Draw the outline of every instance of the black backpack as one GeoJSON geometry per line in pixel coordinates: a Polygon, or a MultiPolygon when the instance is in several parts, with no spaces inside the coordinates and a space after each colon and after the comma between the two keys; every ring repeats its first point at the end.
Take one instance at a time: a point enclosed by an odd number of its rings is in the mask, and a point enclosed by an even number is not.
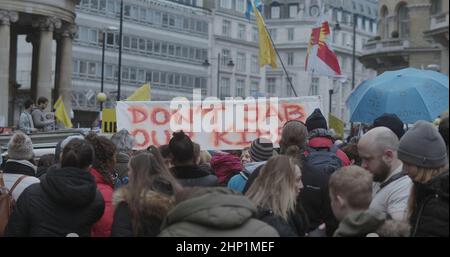
{"type": "Polygon", "coordinates": [[[343,166],[341,159],[336,155],[338,148],[333,144],[330,148],[326,147],[327,148],[320,148],[306,147],[307,154],[306,152],[304,159],[305,162],[328,175],[330,175],[338,169],[343,166]]]}

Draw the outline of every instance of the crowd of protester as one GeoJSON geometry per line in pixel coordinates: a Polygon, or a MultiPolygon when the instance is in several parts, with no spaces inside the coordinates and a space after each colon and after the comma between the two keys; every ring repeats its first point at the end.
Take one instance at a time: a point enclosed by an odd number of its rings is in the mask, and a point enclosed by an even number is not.
{"type": "Polygon", "coordinates": [[[70,137],[58,143],[54,155],[46,155],[35,161],[31,139],[26,133],[48,125],[39,110],[46,107],[48,100],[40,98],[38,110],[32,111],[32,103],[27,103],[21,118],[21,127],[25,132],[15,132],[8,144],[8,159],[1,165],[2,175],[1,184],[15,201],[14,208],[0,227],[0,236],[91,236],[95,237],[172,236],[266,236],[270,237],[373,236],[449,236],[448,117],[443,119],[437,127],[427,121],[419,121],[408,129],[395,114],[385,114],[376,119],[366,133],[338,141],[331,132],[321,111],[317,108],[304,122],[293,120],[283,125],[278,149],[269,139],[257,138],[246,148],[240,151],[207,151],[181,131],[174,132],[169,144],[138,151],[133,151],[134,139],[126,130],[120,131],[109,138],[92,133],[85,136],[70,137]]]}

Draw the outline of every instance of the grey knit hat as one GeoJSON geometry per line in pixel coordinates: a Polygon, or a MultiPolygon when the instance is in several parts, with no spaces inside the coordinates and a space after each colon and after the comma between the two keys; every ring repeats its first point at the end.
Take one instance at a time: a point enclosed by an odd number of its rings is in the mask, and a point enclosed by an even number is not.
{"type": "Polygon", "coordinates": [[[398,158],[405,162],[419,167],[428,168],[438,168],[447,165],[447,152],[445,143],[437,130],[433,126],[431,123],[424,121],[417,121],[411,129],[406,132],[400,141],[398,152],[398,158]]]}
{"type": "Polygon", "coordinates": [[[273,155],[273,145],[272,141],[264,138],[258,138],[253,141],[249,150],[249,153],[252,160],[256,162],[266,161],[272,157],[273,155]]]}
{"type": "Polygon", "coordinates": [[[11,138],[8,144],[8,158],[10,159],[21,160],[30,160],[34,157],[33,146],[32,142],[30,137],[25,134],[21,132],[16,132],[11,138]]]}

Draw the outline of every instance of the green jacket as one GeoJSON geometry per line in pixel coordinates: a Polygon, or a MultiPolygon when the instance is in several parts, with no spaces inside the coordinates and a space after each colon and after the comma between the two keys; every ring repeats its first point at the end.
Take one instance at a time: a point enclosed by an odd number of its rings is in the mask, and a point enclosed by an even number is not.
{"type": "Polygon", "coordinates": [[[339,225],[333,236],[336,237],[364,237],[370,234],[375,235],[381,237],[405,237],[409,235],[410,226],[405,222],[397,221],[389,219],[385,214],[379,211],[369,209],[365,211],[359,211],[351,213],[344,218],[339,225]]]}
{"type": "Polygon", "coordinates": [[[177,204],[168,214],[164,220],[161,227],[161,237],[279,237],[278,232],[271,226],[255,218],[257,211],[256,207],[245,197],[227,188],[217,188],[200,188],[188,199],[177,204]]]}

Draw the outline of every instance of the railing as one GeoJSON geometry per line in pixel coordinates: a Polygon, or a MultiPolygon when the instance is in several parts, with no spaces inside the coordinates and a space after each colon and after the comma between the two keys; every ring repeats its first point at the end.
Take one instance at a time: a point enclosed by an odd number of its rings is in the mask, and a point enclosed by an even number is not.
{"type": "Polygon", "coordinates": [[[396,39],[390,39],[372,40],[368,41],[363,47],[363,51],[372,52],[385,52],[396,51],[409,47],[410,42],[406,39],[394,38],[396,39]]]}
{"type": "Polygon", "coordinates": [[[446,27],[448,28],[449,24],[449,14],[448,12],[446,13],[442,13],[435,15],[431,17],[431,22],[430,29],[432,30],[441,28],[446,27]]]}

